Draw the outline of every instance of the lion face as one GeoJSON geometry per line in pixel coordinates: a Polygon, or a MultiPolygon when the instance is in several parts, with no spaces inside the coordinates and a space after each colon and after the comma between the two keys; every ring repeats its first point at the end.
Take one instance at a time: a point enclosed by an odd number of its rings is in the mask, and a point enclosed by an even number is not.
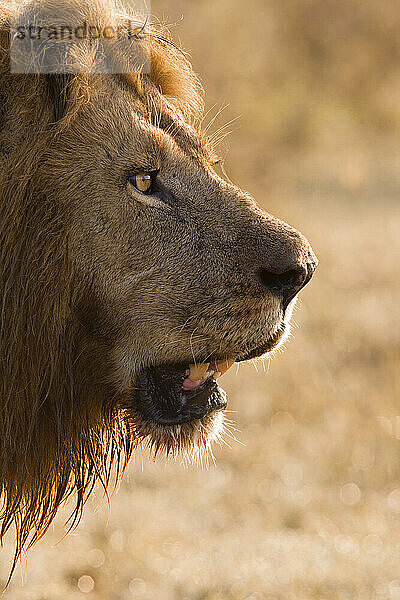
{"type": "Polygon", "coordinates": [[[287,335],[292,306],[297,293],[310,279],[316,266],[316,259],[306,239],[293,228],[260,210],[249,195],[216,174],[213,156],[202,133],[185,122],[180,112],[159,95],[153,93],[149,103],[113,83],[111,87],[98,89],[98,104],[85,109],[60,139],[51,156],[52,189],[70,205],[69,247],[71,261],[82,291],[74,316],[80,325],[80,358],[76,368],[81,370],[79,379],[86,381],[84,393],[103,405],[113,397],[129,413],[135,437],[148,437],[155,447],[164,446],[167,450],[207,443],[219,435],[226,396],[217,383],[218,376],[234,363],[263,355],[277,346],[287,335]]]}

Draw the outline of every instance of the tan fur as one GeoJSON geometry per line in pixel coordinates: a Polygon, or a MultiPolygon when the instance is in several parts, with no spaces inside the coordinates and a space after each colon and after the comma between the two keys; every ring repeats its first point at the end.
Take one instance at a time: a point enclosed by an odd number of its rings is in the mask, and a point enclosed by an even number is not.
{"type": "MultiPolygon", "coordinates": [[[[123,75],[13,75],[8,72],[8,29],[10,15],[33,9],[18,2],[1,5],[0,137],[0,284],[1,288],[0,441],[1,490],[3,502],[1,538],[14,522],[17,533],[15,559],[45,532],[65,497],[74,491],[76,502],[70,525],[78,522],[85,499],[98,479],[107,486],[112,463],[123,469],[138,439],[146,434],[135,419],[133,392],[138,372],[147,365],[192,360],[213,354],[222,358],[238,356],[277,332],[280,314],[279,301],[262,289],[254,275],[257,268],[314,256],[307,242],[297,231],[259,210],[248,195],[220,178],[212,168],[213,152],[205,136],[193,123],[202,111],[201,87],[185,56],[161,31],[142,38],[151,55],[151,73],[130,72],[130,56],[118,56],[128,65],[123,75]],[[139,167],[145,170],[160,168],[160,180],[169,199],[156,202],[138,196],[127,184],[128,173],[139,167]]],[[[106,0],[85,3],[68,1],[68,23],[89,13],[91,22],[118,23],[116,6],[106,0]]],[[[44,5],[49,13],[60,17],[60,3],[50,0],[44,5]]],[[[94,58],[89,49],[79,48],[81,61],[89,63],[94,58]]]]}

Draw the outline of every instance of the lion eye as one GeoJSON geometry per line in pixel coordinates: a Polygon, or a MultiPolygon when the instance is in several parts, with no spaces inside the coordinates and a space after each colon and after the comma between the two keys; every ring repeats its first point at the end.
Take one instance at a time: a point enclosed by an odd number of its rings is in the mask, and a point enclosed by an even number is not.
{"type": "Polygon", "coordinates": [[[146,194],[151,193],[152,189],[153,182],[154,176],[153,178],[153,173],[137,173],[130,177],[129,178],[129,182],[135,189],[141,193],[146,194]]]}

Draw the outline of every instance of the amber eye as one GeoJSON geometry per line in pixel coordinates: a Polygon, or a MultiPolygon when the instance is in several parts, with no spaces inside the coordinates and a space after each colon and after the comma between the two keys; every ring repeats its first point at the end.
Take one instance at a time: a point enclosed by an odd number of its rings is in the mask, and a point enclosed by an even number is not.
{"type": "Polygon", "coordinates": [[[153,183],[156,172],[150,173],[152,172],[141,172],[133,175],[129,178],[129,183],[138,191],[143,194],[150,194],[152,190],[153,183]]]}

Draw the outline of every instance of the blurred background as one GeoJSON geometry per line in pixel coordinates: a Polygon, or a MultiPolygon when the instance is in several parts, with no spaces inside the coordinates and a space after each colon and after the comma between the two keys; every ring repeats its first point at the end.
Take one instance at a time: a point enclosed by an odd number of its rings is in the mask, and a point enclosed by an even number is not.
{"type": "MultiPolygon", "coordinates": [[[[232,132],[218,147],[229,177],[254,195],[261,206],[299,228],[310,240],[321,262],[312,283],[302,293],[295,315],[294,337],[272,362],[244,365],[223,377],[240,443],[227,439],[231,447],[215,447],[216,465],[203,470],[174,463],[154,462],[138,453],[109,508],[100,489],[89,502],[77,532],[60,542],[68,512],[60,514],[52,530],[28,553],[4,597],[13,600],[304,600],[400,600],[400,384],[399,273],[400,251],[400,7],[394,0],[184,0],[152,0],[151,13],[173,24],[172,35],[187,49],[205,87],[209,120],[223,107],[213,126],[213,130],[238,117],[220,133],[232,132]]],[[[0,575],[5,582],[12,539],[2,551],[0,575]]]]}

